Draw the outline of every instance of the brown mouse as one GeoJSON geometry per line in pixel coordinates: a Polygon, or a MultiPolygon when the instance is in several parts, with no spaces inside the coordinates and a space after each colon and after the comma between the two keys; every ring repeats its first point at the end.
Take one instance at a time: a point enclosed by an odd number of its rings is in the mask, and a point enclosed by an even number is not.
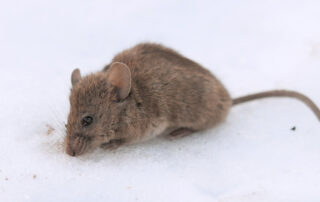
{"type": "Polygon", "coordinates": [[[188,134],[213,127],[224,120],[233,105],[260,98],[271,97],[293,97],[299,99],[309,106],[320,121],[320,110],[309,98],[297,92],[282,90],[269,91],[232,99],[228,92],[218,79],[213,76],[210,72],[195,62],[181,55],[175,51],[158,44],[142,43],[120,53],[114,57],[110,64],[101,71],[82,78],[79,69],[74,70],[71,77],[72,85],[70,100],[71,107],[66,128],[67,133],[65,141],[67,155],[77,156],[99,147],[110,149],[114,149],[122,145],[133,143],[163,135],[173,138],[184,136],[188,134]]]}

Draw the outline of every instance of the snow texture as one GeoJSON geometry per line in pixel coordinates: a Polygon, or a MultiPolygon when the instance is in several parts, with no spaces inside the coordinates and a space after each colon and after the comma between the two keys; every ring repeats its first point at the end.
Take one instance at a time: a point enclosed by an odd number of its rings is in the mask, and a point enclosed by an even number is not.
{"type": "Polygon", "coordinates": [[[64,126],[69,109],[70,75],[74,68],[80,68],[83,74],[99,71],[116,53],[141,41],[159,42],[173,48],[211,70],[225,85],[233,97],[270,89],[289,89],[299,91],[309,96],[320,106],[319,80],[320,72],[320,2],[304,0],[280,0],[258,1],[247,0],[201,1],[149,1],[145,0],[129,1],[86,1],[2,0],[0,4],[0,97],[0,202],[41,201],[53,202],[58,201],[108,201],[125,202],[129,201],[156,202],[170,201],[179,202],[199,201],[203,202],[304,201],[320,201],[320,123],[305,105],[293,99],[267,99],[234,107],[225,122],[216,128],[174,141],[159,138],[143,143],[126,147],[110,152],[99,149],[92,153],[75,158],[69,157],[63,152],[64,126]]]}

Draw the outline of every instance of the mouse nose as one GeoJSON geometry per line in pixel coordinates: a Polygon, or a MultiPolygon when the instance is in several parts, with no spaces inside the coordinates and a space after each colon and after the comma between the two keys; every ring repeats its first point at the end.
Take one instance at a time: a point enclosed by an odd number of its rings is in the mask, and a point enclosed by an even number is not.
{"type": "Polygon", "coordinates": [[[70,147],[72,146],[67,146],[66,151],[67,154],[74,157],[75,155],[76,157],[76,153],[75,150],[70,147]]]}

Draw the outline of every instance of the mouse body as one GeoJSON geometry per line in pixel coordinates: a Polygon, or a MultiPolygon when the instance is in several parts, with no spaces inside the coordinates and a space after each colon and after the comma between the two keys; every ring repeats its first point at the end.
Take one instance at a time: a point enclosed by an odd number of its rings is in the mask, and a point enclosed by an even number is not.
{"type": "Polygon", "coordinates": [[[265,97],[286,96],[298,98],[307,104],[320,117],[320,111],[311,100],[301,94],[291,91],[271,91],[242,97],[232,100],[228,92],[219,80],[206,69],[197,63],[185,57],[173,50],[159,44],[149,43],[141,43],[118,54],[101,71],[82,77],[78,68],[74,70],[71,77],[72,87],[70,97],[70,111],[66,128],[66,136],[65,141],[66,153],[72,156],[77,156],[99,147],[107,149],[115,149],[122,145],[129,144],[149,139],[161,135],[171,138],[175,138],[187,135],[191,133],[211,128],[223,121],[233,105],[259,98],[265,97]]]}
{"type": "Polygon", "coordinates": [[[165,135],[173,137],[179,137],[194,132],[210,128],[223,121],[226,117],[232,104],[229,94],[220,81],[207,70],[195,62],[184,57],[175,51],[158,44],[143,43],[122,52],[115,56],[111,62],[101,71],[82,78],[79,70],[75,70],[72,75],[73,86],[71,91],[70,100],[71,106],[67,124],[66,149],[67,153],[73,156],[80,155],[86,151],[97,147],[108,148],[116,148],[121,145],[149,139],[161,135],[165,135]]]}

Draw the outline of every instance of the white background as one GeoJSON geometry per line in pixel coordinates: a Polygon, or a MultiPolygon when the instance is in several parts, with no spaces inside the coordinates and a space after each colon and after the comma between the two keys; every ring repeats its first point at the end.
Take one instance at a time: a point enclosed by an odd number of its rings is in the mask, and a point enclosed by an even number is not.
{"type": "Polygon", "coordinates": [[[83,74],[98,71],[118,52],[142,41],[158,42],[173,48],[211,70],[225,85],[233,97],[270,89],[289,89],[299,91],[309,96],[320,106],[319,84],[320,68],[320,2],[303,0],[273,1],[234,0],[214,1],[98,1],[46,1],[42,0],[16,1],[0,1],[0,201],[7,202],[16,201],[115,201],[119,202],[132,201],[183,201],[234,202],[243,201],[320,201],[320,123],[307,107],[298,101],[290,99],[268,99],[250,103],[233,108],[227,120],[217,128],[171,142],[160,138],[144,143],[130,146],[111,152],[98,150],[93,153],[76,158],[69,157],[62,151],[62,144],[65,133],[64,126],[69,108],[70,74],[75,67],[81,68],[83,74]],[[296,125],[296,131],[289,130],[296,125]],[[51,126],[54,130],[47,133],[51,126]]]}

